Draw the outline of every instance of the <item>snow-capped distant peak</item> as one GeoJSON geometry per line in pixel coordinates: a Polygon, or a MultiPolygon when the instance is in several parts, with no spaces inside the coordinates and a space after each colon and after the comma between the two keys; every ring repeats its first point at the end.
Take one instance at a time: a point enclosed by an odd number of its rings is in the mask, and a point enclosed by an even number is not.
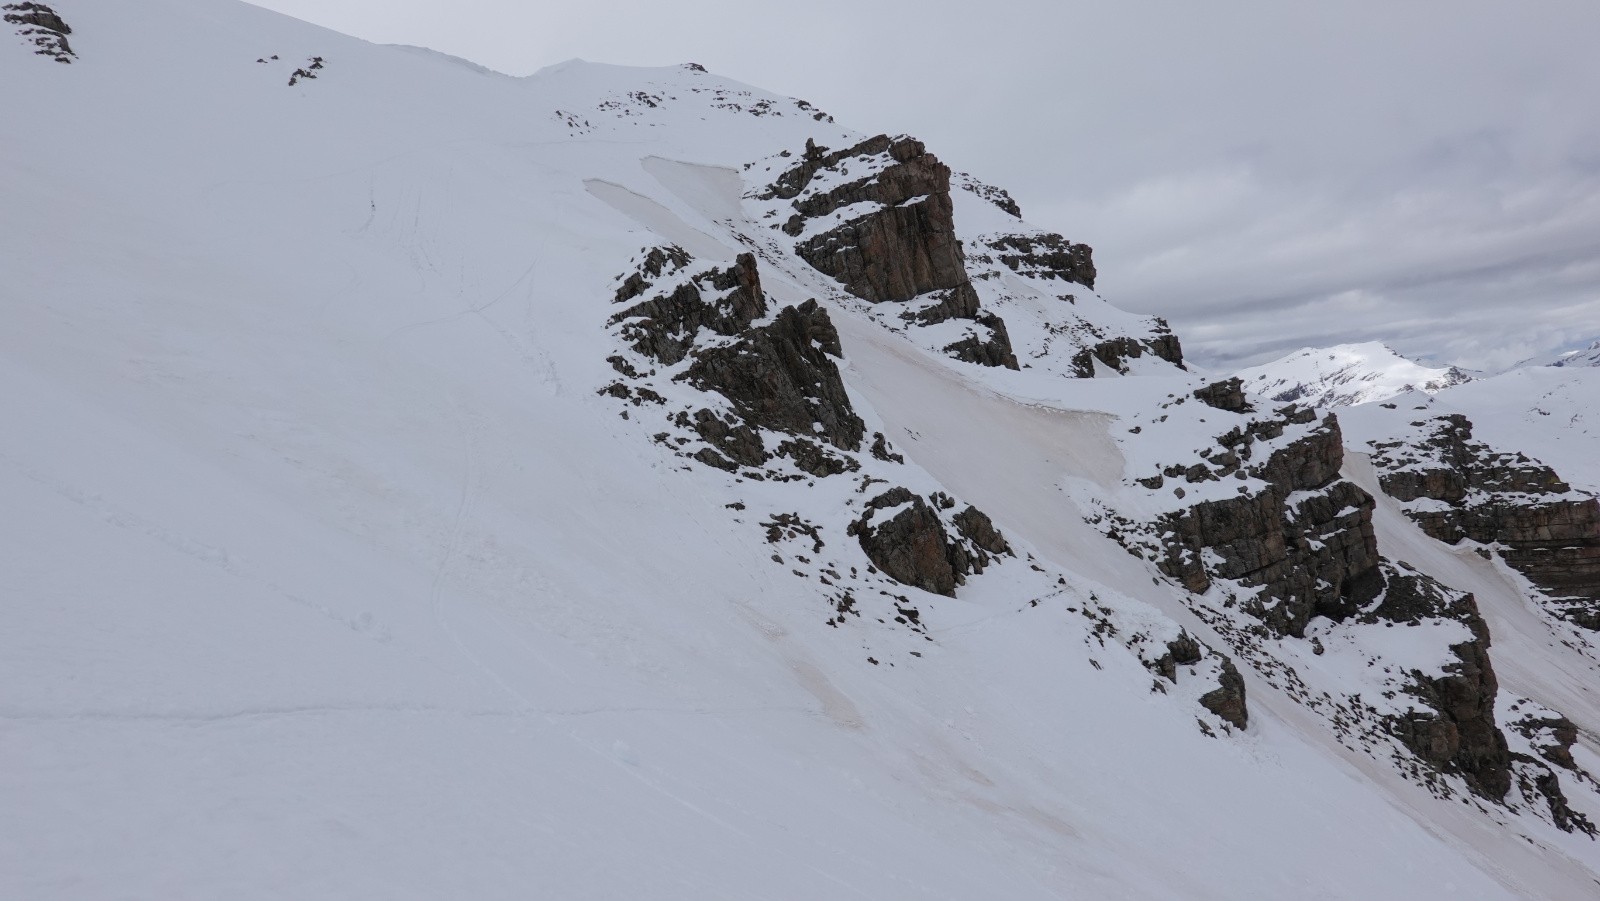
{"type": "Polygon", "coordinates": [[[1404,357],[1379,341],[1320,348],[1305,348],[1277,360],[1237,372],[1247,391],[1285,402],[1293,401],[1322,406],[1349,406],[1383,400],[1414,390],[1430,394],[1470,380],[1472,376],[1457,367],[1429,368],[1404,357]]]}
{"type": "Polygon", "coordinates": [[[1600,339],[1597,339],[1585,347],[1562,352],[1551,358],[1547,358],[1543,361],[1543,365],[1559,367],[1600,367],[1600,339]]]}

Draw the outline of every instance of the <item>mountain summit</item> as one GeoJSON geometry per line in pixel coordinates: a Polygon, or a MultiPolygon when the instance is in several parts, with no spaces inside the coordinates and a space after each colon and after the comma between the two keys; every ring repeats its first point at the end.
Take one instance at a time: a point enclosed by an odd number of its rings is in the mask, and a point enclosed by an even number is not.
{"type": "Polygon", "coordinates": [[[1417,391],[1431,394],[1470,380],[1472,376],[1457,367],[1429,368],[1403,357],[1380,341],[1319,348],[1305,348],[1274,361],[1238,371],[1247,389],[1281,402],[1302,402],[1319,406],[1350,406],[1388,399],[1407,391],[1417,391]]]}

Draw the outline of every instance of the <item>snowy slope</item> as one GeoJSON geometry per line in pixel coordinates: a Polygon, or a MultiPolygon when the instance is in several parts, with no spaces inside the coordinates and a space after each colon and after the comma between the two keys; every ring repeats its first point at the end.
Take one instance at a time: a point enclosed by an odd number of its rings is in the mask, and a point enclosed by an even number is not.
{"type": "MultiPolygon", "coordinates": [[[[1118,497],[1136,457],[1119,420],[1203,382],[1145,357],[1124,377],[1077,379],[1050,362],[1015,371],[958,364],[768,241],[744,166],[807,143],[844,147],[863,138],[808,106],[686,67],[633,69],[569,62],[519,81],[415,50],[373,46],[231,1],[59,2],[76,57],[69,65],[0,45],[6,116],[0,116],[0,298],[9,328],[0,331],[0,548],[0,895],[11,897],[769,897],[1582,897],[1600,872],[1594,841],[1434,797],[1373,756],[1338,744],[1321,717],[1250,671],[1250,727],[1225,733],[1194,698],[1210,659],[1154,690],[1142,649],[1188,632],[1225,647],[1172,583],[1085,523],[1075,497],[1118,497]],[[860,503],[855,477],[761,482],[693,464],[651,435],[663,426],[599,391],[614,378],[611,295],[641,248],[673,243],[706,264],[729,265],[752,241],[763,251],[761,282],[775,306],[820,297],[839,329],[850,401],[906,462],[861,461],[924,494],[944,490],[990,514],[1016,551],[947,597],[912,589],[921,629],[896,622],[885,594],[839,625],[803,544],[772,543],[762,517],[789,510],[818,523],[842,565],[865,565],[839,518],[860,503]]],[[[1506,682],[1594,730],[1588,658],[1547,644],[1540,620],[1522,620],[1506,682]]],[[[1069,312],[1020,275],[984,299],[1013,319],[1019,349],[1057,329],[1154,328],[1079,289],[1069,312]]],[[[1521,596],[1480,566],[1456,586],[1500,598],[1510,619],[1521,596]]],[[[1395,522],[1385,532],[1441,569],[1468,567],[1395,522]]],[[[960,193],[963,228],[990,233],[983,201],[960,193]]],[[[1600,764],[1588,734],[1574,753],[1600,764]]]]}
{"type": "Polygon", "coordinates": [[[1236,374],[1244,380],[1246,389],[1281,402],[1297,401],[1317,406],[1349,406],[1388,399],[1409,390],[1432,393],[1470,380],[1471,376],[1455,367],[1429,368],[1404,358],[1382,343],[1370,342],[1321,348],[1305,348],[1275,361],[1241,370],[1236,374]]]}

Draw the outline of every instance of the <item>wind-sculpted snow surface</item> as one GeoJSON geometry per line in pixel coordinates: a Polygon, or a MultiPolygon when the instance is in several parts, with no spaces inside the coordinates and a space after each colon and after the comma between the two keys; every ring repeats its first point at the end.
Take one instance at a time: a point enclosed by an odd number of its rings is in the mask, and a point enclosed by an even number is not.
{"type": "Polygon", "coordinates": [[[641,70],[571,61],[519,80],[413,48],[377,47],[225,0],[62,1],[50,13],[71,24],[71,66],[37,55],[25,36],[0,50],[8,107],[0,122],[0,257],[7,328],[0,330],[0,755],[0,897],[979,898],[1585,897],[1596,884],[1597,653],[1582,630],[1539,607],[1518,571],[1429,538],[1382,489],[1364,454],[1341,454],[1337,420],[1190,375],[1168,328],[1103,301],[1089,247],[1022,221],[1011,195],[942,164],[920,141],[853,132],[814,108],[685,65],[641,70]]]}

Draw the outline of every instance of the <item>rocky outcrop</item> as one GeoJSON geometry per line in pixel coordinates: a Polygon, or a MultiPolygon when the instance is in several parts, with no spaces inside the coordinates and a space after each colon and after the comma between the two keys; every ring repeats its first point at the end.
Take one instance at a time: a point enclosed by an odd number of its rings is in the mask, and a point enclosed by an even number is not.
{"type": "Polygon", "coordinates": [[[1081,378],[1095,378],[1097,361],[1104,366],[1121,374],[1129,372],[1128,360],[1140,358],[1148,353],[1183,368],[1181,345],[1176,336],[1169,333],[1154,335],[1143,340],[1125,336],[1106,339],[1079,350],[1072,358],[1074,373],[1081,378]]]}
{"type": "Polygon", "coordinates": [[[1551,763],[1570,771],[1576,771],[1578,767],[1571,751],[1572,745],[1576,742],[1578,734],[1576,725],[1568,718],[1554,711],[1547,711],[1523,716],[1510,722],[1509,727],[1523,736],[1539,756],[1551,763]]]}
{"type": "Polygon", "coordinates": [[[952,538],[939,511],[952,508],[955,502],[940,493],[927,500],[902,487],[890,489],[867,502],[863,516],[849,526],[848,533],[855,536],[870,561],[895,581],[938,594],[954,597],[957,585],[964,584],[967,575],[984,571],[993,555],[1011,554],[1007,542],[986,515],[971,506],[950,518],[958,537],[952,538]]]}
{"type": "MultiPolygon", "coordinates": [[[[768,312],[753,254],[741,254],[731,269],[712,268],[677,285],[671,292],[652,297],[611,316],[610,324],[623,324],[622,335],[637,351],[669,366],[683,360],[693,348],[700,328],[727,337],[741,334],[768,312]]],[[[684,269],[691,258],[679,247],[651,249],[639,270],[628,277],[616,293],[615,302],[625,302],[643,294],[651,283],[647,278],[656,278],[684,269]]]]}
{"type": "MultiPolygon", "coordinates": [[[[796,241],[795,252],[816,269],[839,280],[852,294],[875,303],[920,301],[903,316],[926,326],[955,319],[974,320],[979,317],[979,300],[965,270],[963,250],[954,228],[950,170],[913,138],[880,135],[843,150],[831,151],[809,142],[799,161],[782,173],[757,199],[787,201],[791,212],[781,229],[796,241]]],[[[950,346],[959,358],[986,365],[1018,367],[1002,323],[989,316],[989,338],[950,346]]]]}
{"type": "Polygon", "coordinates": [[[820,437],[839,448],[852,451],[860,449],[865,426],[853,409],[834,358],[842,356],[838,334],[826,312],[813,300],[780,310],[771,324],[748,330],[733,343],[708,348],[698,353],[682,378],[697,387],[716,391],[732,402],[749,425],[776,431],[820,437]]]}
{"type": "Polygon", "coordinates": [[[984,242],[1004,264],[1017,274],[1039,279],[1054,279],[1081,284],[1093,290],[1097,273],[1092,258],[1092,248],[1083,244],[1075,244],[1055,233],[1037,233],[1033,234],[1002,234],[987,238],[984,242]]]}
{"type": "MultiPolygon", "coordinates": [[[[1010,554],[1011,550],[1005,538],[993,524],[989,517],[974,507],[968,506],[965,510],[952,516],[952,520],[959,534],[979,549],[995,555],[1010,554]]],[[[980,571],[986,563],[981,561],[977,567],[980,571]]]]}
{"type": "Polygon", "coordinates": [[[1095,271],[1090,247],[1072,243],[1058,235],[1019,228],[971,236],[967,244],[966,267],[984,309],[1005,315],[1014,323],[1010,339],[1023,368],[1040,369],[1066,377],[1085,378],[1134,372],[1134,362],[1149,357],[1142,368],[1152,371],[1166,370],[1157,360],[1184,370],[1181,344],[1166,322],[1158,317],[1133,318],[1083,289],[1094,284],[1095,271]]]}
{"type": "Polygon", "coordinates": [[[70,63],[76,56],[67,39],[72,32],[71,28],[49,5],[33,2],[17,2],[1,6],[4,22],[17,26],[16,33],[35,46],[35,54],[48,57],[62,63],[70,63]]]}
{"type": "MultiPolygon", "coordinates": [[[[1587,816],[1572,809],[1562,789],[1558,775],[1547,768],[1533,768],[1532,780],[1534,788],[1546,801],[1552,820],[1557,827],[1566,832],[1582,832],[1592,838],[1596,836],[1597,829],[1587,816]]],[[[1529,778],[1524,767],[1519,767],[1518,776],[1523,779],[1529,778]]]]}
{"type": "Polygon", "coordinates": [[[1206,709],[1226,722],[1242,730],[1248,726],[1248,712],[1244,680],[1230,659],[1211,650],[1183,629],[1177,637],[1165,643],[1165,652],[1153,660],[1146,660],[1146,666],[1170,682],[1178,684],[1179,667],[1192,667],[1202,662],[1209,653],[1218,659],[1217,679],[1218,687],[1198,697],[1197,701],[1206,709]]]}
{"type": "MultiPolygon", "coordinates": [[[[790,200],[795,211],[784,225],[784,232],[799,237],[808,222],[857,204],[870,205],[872,211],[801,242],[796,248],[801,257],[818,269],[840,280],[851,292],[871,301],[906,301],[933,291],[960,291],[964,296],[971,293],[954,227],[950,188],[950,170],[913,138],[877,136],[848,149],[830,153],[810,143],[799,164],[779,177],[770,195],[790,200]],[[818,174],[828,170],[847,174],[849,161],[868,170],[866,175],[816,190],[806,190],[818,174]]],[[[976,313],[977,300],[970,297],[970,313],[976,313]]],[[[956,302],[951,309],[967,307],[966,300],[956,302]]]]}
{"type": "Polygon", "coordinates": [[[1550,596],[1564,616],[1589,629],[1600,629],[1600,501],[1573,491],[1553,470],[1519,453],[1500,453],[1473,438],[1471,422],[1457,413],[1411,424],[1415,432],[1400,440],[1375,442],[1372,459],[1384,492],[1402,503],[1403,510],[1432,537],[1453,544],[1465,539],[1496,546],[1502,558],[1550,596]]]}
{"type": "Polygon", "coordinates": [[[287,84],[292,87],[305,80],[316,80],[320,71],[324,68],[325,64],[323,58],[319,56],[309,57],[306,65],[295,69],[291,74],[287,84]]]}
{"type": "Polygon", "coordinates": [[[1242,386],[1242,380],[1236,377],[1207,385],[1193,392],[1193,396],[1209,406],[1235,413],[1253,412],[1253,408],[1246,399],[1242,386]]]}
{"type": "Polygon", "coordinates": [[[1557,767],[1579,783],[1593,782],[1593,777],[1579,766],[1570,751],[1578,736],[1578,729],[1568,718],[1556,711],[1525,699],[1519,699],[1509,704],[1507,732],[1520,750],[1514,749],[1511,754],[1514,783],[1525,803],[1535,807],[1542,802],[1556,826],[1566,832],[1582,832],[1592,837],[1598,832],[1587,816],[1571,808],[1563,789],[1557,767]]]}
{"type": "Polygon", "coordinates": [[[979,311],[973,318],[976,323],[988,329],[989,334],[987,338],[974,334],[944,347],[944,351],[957,359],[986,366],[1019,369],[1018,362],[1012,347],[1004,321],[1000,317],[979,311]]]}
{"type": "Polygon", "coordinates": [[[1221,672],[1219,676],[1219,687],[1201,696],[1198,703],[1225,721],[1242,730],[1248,726],[1248,713],[1245,682],[1232,661],[1224,657],[1221,664],[1221,672]]]}
{"type": "Polygon", "coordinates": [[[691,257],[678,246],[649,248],[629,275],[619,280],[613,302],[630,304],[608,321],[635,355],[638,365],[619,354],[609,361],[622,378],[600,391],[627,401],[665,403],[662,392],[646,384],[655,373],[640,370],[649,363],[676,369],[671,379],[723,397],[733,410],[688,407],[669,417],[679,428],[699,438],[706,446],[687,454],[704,464],[734,472],[741,466],[758,467],[777,456],[788,458],[805,474],[826,475],[852,471],[860,464],[825,449],[818,440],[844,451],[859,451],[866,428],[854,411],[835,360],[843,355],[839,336],[826,311],[813,300],[779,310],[770,319],[754,256],[743,253],[731,267],[696,270],[691,257]],[[769,449],[762,431],[791,435],[769,449]]]}
{"type": "Polygon", "coordinates": [[[1489,656],[1490,636],[1472,594],[1450,590],[1420,573],[1394,565],[1384,565],[1384,592],[1379,603],[1362,616],[1363,621],[1416,624],[1428,619],[1449,619],[1466,625],[1472,638],[1449,647],[1456,660],[1445,665],[1443,674],[1412,673],[1406,690],[1427,709],[1391,718],[1391,733],[1423,761],[1442,771],[1460,773],[1473,791],[1494,801],[1503,798],[1511,785],[1511,759],[1506,740],[1495,721],[1495,704],[1498,685],[1489,656]]]}
{"type": "MultiPolygon", "coordinates": [[[[1191,467],[1171,466],[1165,475],[1180,475],[1190,482],[1207,481],[1242,473],[1266,481],[1265,489],[1236,497],[1201,502],[1163,517],[1154,530],[1165,535],[1158,566],[1194,592],[1206,592],[1213,578],[1230,579],[1261,590],[1245,606],[1280,634],[1302,636],[1309,619],[1318,614],[1341,620],[1377,595],[1382,583],[1378,572],[1379,556],[1372,524],[1373,499],[1357,486],[1338,477],[1344,449],[1337,421],[1331,414],[1303,437],[1275,449],[1265,461],[1250,462],[1250,450],[1256,439],[1281,436],[1284,424],[1315,413],[1288,407],[1279,419],[1256,420],[1232,430],[1221,438],[1222,451],[1191,467]]],[[[1159,487],[1162,477],[1143,481],[1147,487],[1159,487]]]]}

